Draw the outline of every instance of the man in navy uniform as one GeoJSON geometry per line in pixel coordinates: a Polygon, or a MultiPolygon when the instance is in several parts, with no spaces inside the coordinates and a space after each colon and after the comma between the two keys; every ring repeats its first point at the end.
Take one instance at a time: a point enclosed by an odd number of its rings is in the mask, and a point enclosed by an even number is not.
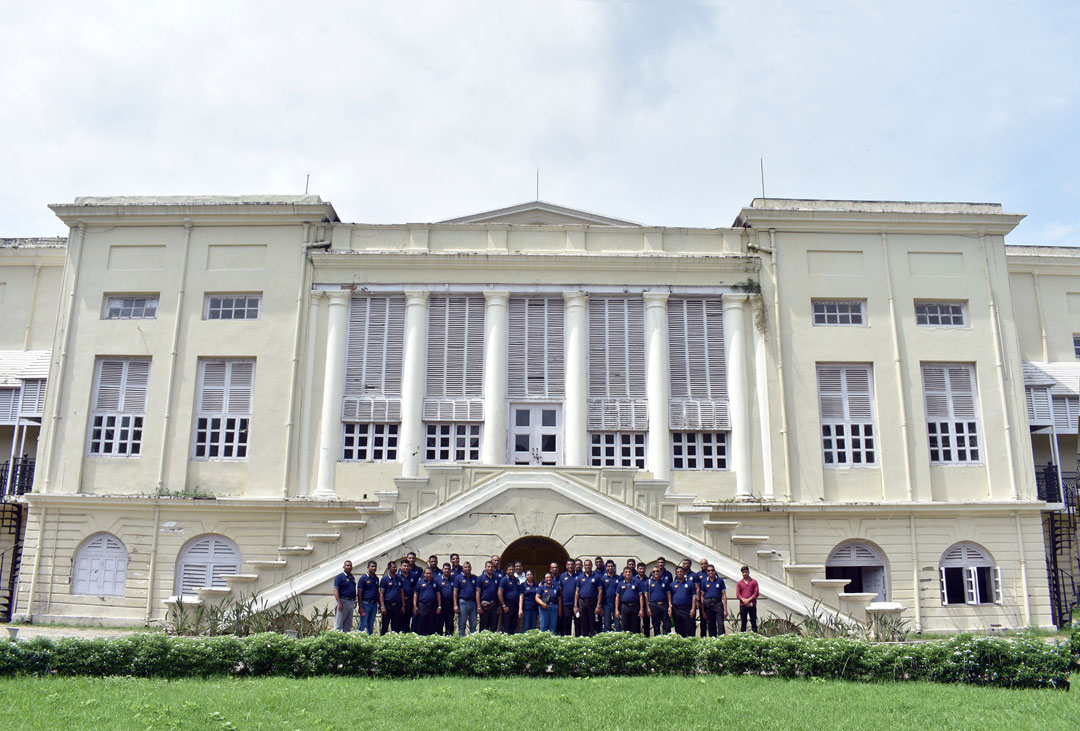
{"type": "Polygon", "coordinates": [[[706,624],[707,619],[700,593],[702,582],[708,578],[708,569],[709,563],[707,559],[701,558],[699,561],[700,570],[693,572],[690,576],[694,579],[699,591],[698,607],[697,605],[700,628],[700,637],[708,637],[706,624]]]}
{"type": "Polygon", "coordinates": [[[693,636],[694,632],[698,589],[696,583],[691,579],[687,577],[684,567],[681,565],[677,567],[675,580],[671,585],[671,609],[676,632],[683,637],[693,636]]]}
{"type": "Polygon", "coordinates": [[[456,576],[462,573],[463,570],[460,564],[459,554],[455,553],[451,553],[450,558],[450,562],[453,576],[457,577],[456,576]]]}
{"type": "Polygon", "coordinates": [[[390,561],[387,565],[387,572],[380,581],[379,594],[380,611],[382,615],[381,634],[385,635],[390,631],[400,632],[405,631],[404,623],[405,617],[402,590],[402,579],[398,575],[396,562],[390,561]]]}
{"type": "Polygon", "coordinates": [[[335,631],[352,632],[354,611],[357,601],[357,592],[356,581],[352,573],[352,561],[346,560],[343,565],[343,572],[336,577],[334,581],[335,615],[335,631]]]}
{"type": "Polygon", "coordinates": [[[622,631],[635,633],[639,631],[641,620],[645,615],[643,595],[639,591],[639,582],[627,565],[615,589],[615,615],[622,631]]]}
{"type": "Polygon", "coordinates": [[[576,571],[574,559],[568,559],[566,563],[566,570],[558,578],[561,595],[561,603],[559,617],[559,635],[569,636],[573,633],[573,629],[577,628],[580,635],[580,625],[574,616],[574,605],[577,593],[577,587],[580,577],[576,571]]]}
{"type": "Polygon", "coordinates": [[[432,571],[433,577],[437,579],[441,575],[441,571],[438,563],[438,559],[437,555],[430,555],[428,561],[428,566],[432,571]]]}
{"type": "MultiPolygon", "coordinates": [[[[411,560],[407,558],[402,561],[402,566],[408,566],[408,570],[398,571],[402,581],[402,599],[404,615],[402,631],[406,632],[411,631],[415,632],[417,629],[415,625],[414,601],[415,587],[422,575],[422,570],[412,564],[411,560]]],[[[413,560],[415,560],[415,554],[412,554],[413,560]]]]}
{"type": "Polygon", "coordinates": [[[371,635],[374,631],[376,617],[379,607],[379,578],[377,574],[377,561],[371,560],[367,564],[368,572],[358,580],[357,587],[359,595],[361,616],[360,623],[360,629],[371,635]]]}
{"type": "Polygon", "coordinates": [[[726,602],[727,602],[725,581],[717,573],[714,566],[708,564],[706,577],[699,583],[699,601],[703,618],[703,627],[702,636],[714,637],[725,634],[725,622],[727,611],[726,602]]]}
{"type": "Polygon", "coordinates": [[[657,636],[667,634],[669,630],[669,618],[671,610],[671,583],[663,577],[662,566],[658,565],[653,568],[652,575],[646,582],[648,601],[648,609],[653,635],[657,636]]]}
{"type": "Polygon", "coordinates": [[[649,591],[648,582],[650,578],[647,572],[647,565],[643,562],[638,562],[636,566],[637,572],[635,578],[638,592],[642,596],[644,613],[641,624],[641,632],[646,637],[650,637],[651,624],[649,617],[648,595],[649,591]]]}
{"type": "Polygon", "coordinates": [[[467,627],[470,634],[475,633],[477,628],[477,615],[479,600],[479,592],[477,582],[477,577],[472,574],[470,562],[464,562],[461,573],[455,577],[454,590],[454,609],[458,616],[458,628],[460,636],[465,636],[467,627]]]}
{"type": "Polygon", "coordinates": [[[436,633],[441,635],[450,636],[454,634],[454,619],[456,612],[452,609],[455,605],[454,598],[454,577],[450,563],[444,563],[441,573],[433,578],[439,587],[441,610],[436,625],[436,633]]]}
{"type": "Polygon", "coordinates": [[[584,570],[578,582],[575,604],[575,616],[579,617],[579,636],[593,636],[596,632],[596,622],[597,614],[603,612],[600,603],[603,583],[600,575],[592,571],[592,561],[585,559],[584,564],[584,570]]]}
{"type": "Polygon", "coordinates": [[[415,632],[421,635],[430,635],[435,633],[436,623],[441,613],[441,592],[430,567],[426,567],[422,578],[417,582],[414,597],[415,632]]]}
{"type": "Polygon", "coordinates": [[[479,623],[479,631],[490,631],[494,632],[498,630],[499,605],[498,598],[499,578],[496,577],[492,562],[485,562],[485,572],[477,578],[477,586],[479,593],[479,608],[480,612],[479,623]]]}
{"type": "Polygon", "coordinates": [[[661,578],[665,579],[670,584],[673,580],[673,576],[670,570],[666,570],[666,559],[662,556],[657,558],[657,566],[660,570],[661,574],[661,578]]]}
{"type": "Polygon", "coordinates": [[[502,614],[502,631],[508,634],[513,634],[517,632],[520,609],[520,598],[522,587],[515,572],[515,567],[510,565],[506,574],[499,582],[498,599],[502,614]]]}
{"type": "Polygon", "coordinates": [[[605,567],[606,571],[602,578],[603,588],[602,595],[603,599],[602,604],[603,632],[621,631],[621,628],[615,615],[615,604],[618,585],[621,579],[616,573],[615,561],[608,560],[605,567]]]}

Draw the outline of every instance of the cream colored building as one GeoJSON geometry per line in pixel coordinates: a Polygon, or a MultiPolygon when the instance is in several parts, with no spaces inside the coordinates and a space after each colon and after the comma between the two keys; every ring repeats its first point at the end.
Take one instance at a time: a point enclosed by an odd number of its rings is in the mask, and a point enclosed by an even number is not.
{"type": "Polygon", "coordinates": [[[136,623],[159,620],[177,595],[208,601],[254,591],[272,604],[296,595],[324,603],[341,562],[458,552],[476,565],[495,552],[537,566],[566,557],[709,559],[729,578],[745,562],[762,584],[764,615],[809,612],[816,602],[859,620],[876,611],[900,611],[915,629],[948,630],[1053,624],[1046,540],[1067,512],[1057,510],[1077,452],[1074,333],[1080,332],[1080,262],[1071,250],[1006,247],[1004,237],[1023,218],[996,205],[755,199],[728,228],[657,228],[537,202],[438,223],[379,225],[346,223],[317,196],[83,198],[51,208],[71,228],[63,274],[37,284],[58,316],[54,339],[25,335],[22,350],[51,347],[52,352],[32,491],[17,499],[28,508],[18,591],[18,613],[37,621],[136,623]],[[1047,461],[1066,466],[1056,493],[1045,493],[1047,461]]]}

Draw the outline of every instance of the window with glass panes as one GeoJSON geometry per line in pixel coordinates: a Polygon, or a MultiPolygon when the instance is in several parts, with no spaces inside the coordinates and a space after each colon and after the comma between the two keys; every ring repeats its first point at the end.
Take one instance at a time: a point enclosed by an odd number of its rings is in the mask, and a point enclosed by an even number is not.
{"type": "Polygon", "coordinates": [[[862,466],[876,464],[877,445],[874,423],[874,405],[871,367],[867,365],[829,364],[818,364],[817,370],[821,432],[824,465],[828,467],[862,466]]]}
{"type": "Polygon", "coordinates": [[[398,450],[399,427],[398,423],[343,423],[343,461],[360,461],[389,462],[396,461],[398,450]]]}
{"type": "Polygon", "coordinates": [[[591,432],[589,436],[590,442],[590,466],[597,467],[632,467],[641,470],[645,469],[646,449],[646,434],[642,432],[591,432]]]}
{"type": "Polygon", "coordinates": [[[480,461],[481,423],[428,423],[425,425],[426,433],[424,460],[431,462],[453,462],[480,461]]]}
{"type": "Polygon", "coordinates": [[[96,367],[88,451],[91,456],[107,456],[135,457],[140,455],[143,436],[143,424],[145,416],[150,359],[99,358],[96,367]]]}
{"type": "Polygon", "coordinates": [[[813,324],[817,326],[828,325],[842,326],[847,325],[865,325],[865,300],[814,300],[812,304],[813,324]]]}
{"type": "Polygon", "coordinates": [[[672,467],[677,470],[724,470],[728,468],[727,457],[727,432],[689,431],[672,431],[672,467]]]}
{"type": "Polygon", "coordinates": [[[204,318],[208,320],[251,320],[258,319],[260,315],[261,294],[208,294],[206,298],[204,318]]]}
{"type": "Polygon", "coordinates": [[[193,458],[199,460],[242,460],[247,458],[252,410],[252,397],[255,363],[254,359],[222,360],[199,360],[199,394],[195,424],[193,458]]]}
{"type": "Polygon", "coordinates": [[[923,326],[962,327],[966,326],[966,303],[960,302],[915,301],[916,324],[923,326]]]}
{"type": "Polygon", "coordinates": [[[121,319],[155,319],[158,307],[158,295],[153,295],[111,295],[107,297],[104,310],[104,319],[116,320],[121,319]]]}
{"type": "Polygon", "coordinates": [[[978,405],[974,367],[970,364],[923,364],[922,370],[930,463],[938,464],[979,462],[981,457],[978,420],[978,405]]]}

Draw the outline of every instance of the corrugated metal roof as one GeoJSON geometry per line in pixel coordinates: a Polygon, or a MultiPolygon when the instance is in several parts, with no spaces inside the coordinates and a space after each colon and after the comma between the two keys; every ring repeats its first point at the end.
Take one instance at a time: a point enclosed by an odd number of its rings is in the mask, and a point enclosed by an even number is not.
{"type": "Polygon", "coordinates": [[[49,369],[51,350],[28,351],[0,350],[0,386],[19,386],[23,380],[40,379],[47,378],[49,369]]]}
{"type": "Polygon", "coordinates": [[[1051,393],[1057,395],[1080,395],[1080,362],[1052,362],[1048,363],[1023,361],[1024,382],[1026,386],[1051,386],[1051,393]]]}

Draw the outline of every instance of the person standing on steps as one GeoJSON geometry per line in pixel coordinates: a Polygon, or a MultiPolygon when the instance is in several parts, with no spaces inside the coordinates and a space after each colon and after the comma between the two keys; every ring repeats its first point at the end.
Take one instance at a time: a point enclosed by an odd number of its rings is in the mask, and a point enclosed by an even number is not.
{"type": "Polygon", "coordinates": [[[634,580],[637,586],[637,590],[643,598],[643,608],[644,612],[641,623],[641,632],[646,637],[650,636],[651,623],[650,620],[648,599],[649,591],[648,582],[650,578],[647,573],[647,566],[643,561],[636,564],[637,573],[634,580]]]}
{"type": "Polygon", "coordinates": [[[624,568],[623,575],[615,590],[615,614],[621,630],[633,633],[638,633],[642,619],[645,615],[645,611],[643,595],[639,591],[639,582],[629,565],[624,568]]]}
{"type": "Polygon", "coordinates": [[[435,633],[436,623],[441,613],[441,594],[430,566],[425,568],[422,578],[417,582],[413,599],[414,603],[415,630],[418,635],[430,635],[435,633]]]}
{"type": "Polygon", "coordinates": [[[357,581],[357,588],[359,593],[360,613],[360,629],[370,635],[374,632],[376,618],[379,608],[379,578],[377,574],[378,565],[376,561],[370,560],[367,564],[368,572],[357,581]]]}
{"type": "Polygon", "coordinates": [[[668,634],[670,627],[669,619],[672,607],[671,600],[672,600],[671,583],[663,577],[661,565],[653,567],[652,576],[646,583],[648,594],[648,615],[650,619],[653,637],[668,634]]]}
{"type": "Polygon", "coordinates": [[[521,587],[521,594],[519,598],[519,616],[521,620],[521,628],[522,632],[536,629],[539,613],[537,598],[539,587],[534,580],[534,573],[528,569],[525,573],[525,580],[521,587]]]}
{"type": "Polygon", "coordinates": [[[759,589],[758,582],[750,577],[750,569],[744,565],[741,569],[742,578],[737,585],[737,597],[739,601],[739,615],[741,627],[740,631],[745,633],[748,619],[749,618],[753,632],[757,633],[757,602],[759,595],[759,589]]]}
{"type": "Polygon", "coordinates": [[[587,559],[584,562],[584,569],[579,579],[574,605],[574,612],[579,622],[579,636],[589,637],[595,635],[597,614],[602,612],[601,600],[602,582],[600,575],[592,571],[593,562],[587,559]]]}
{"type": "Polygon", "coordinates": [[[502,611],[502,631],[507,634],[516,634],[521,612],[521,605],[520,601],[522,586],[516,574],[515,565],[509,565],[507,573],[499,582],[498,601],[502,611]]]}
{"type": "Polygon", "coordinates": [[[605,572],[602,578],[602,632],[622,631],[615,613],[615,603],[621,577],[616,574],[616,566],[614,561],[608,560],[605,567],[605,572]]]}
{"type": "Polygon", "coordinates": [[[556,634],[558,630],[559,614],[559,587],[552,572],[548,572],[544,576],[543,582],[537,592],[536,601],[539,608],[539,630],[556,634]]]}
{"type": "Polygon", "coordinates": [[[580,636],[580,621],[574,615],[574,608],[580,576],[576,570],[575,561],[569,558],[566,563],[566,571],[559,576],[559,589],[561,597],[559,613],[559,627],[558,634],[562,636],[572,636],[574,628],[580,636]]]}
{"type": "Polygon", "coordinates": [[[382,616],[381,629],[381,634],[384,635],[391,631],[400,632],[405,631],[405,610],[403,605],[402,580],[398,575],[396,562],[390,561],[387,565],[387,572],[380,581],[379,590],[379,603],[382,616]]]}
{"type": "Polygon", "coordinates": [[[435,578],[440,590],[440,600],[441,610],[437,624],[436,633],[446,636],[452,636],[454,632],[454,619],[456,615],[454,608],[456,604],[454,600],[454,577],[450,563],[444,563],[441,574],[435,578]]]}
{"type": "Polygon", "coordinates": [[[479,631],[498,631],[499,608],[498,597],[499,579],[495,574],[493,563],[489,560],[485,565],[484,573],[477,578],[477,586],[479,593],[479,607],[480,611],[479,622],[479,631]]]}
{"type": "Polygon", "coordinates": [[[694,633],[694,620],[696,612],[697,592],[697,586],[693,580],[687,577],[685,568],[681,565],[677,567],[675,580],[671,585],[671,610],[676,633],[683,637],[691,637],[694,633]]]}
{"type": "Polygon", "coordinates": [[[725,622],[727,611],[727,603],[726,586],[723,578],[718,575],[713,565],[707,565],[706,577],[699,583],[699,603],[701,607],[702,619],[702,637],[713,637],[725,634],[725,622]]]}
{"type": "Polygon", "coordinates": [[[357,594],[356,581],[352,573],[352,561],[346,560],[343,565],[343,572],[336,577],[334,583],[335,613],[335,631],[352,632],[354,611],[357,601],[357,594]]]}

